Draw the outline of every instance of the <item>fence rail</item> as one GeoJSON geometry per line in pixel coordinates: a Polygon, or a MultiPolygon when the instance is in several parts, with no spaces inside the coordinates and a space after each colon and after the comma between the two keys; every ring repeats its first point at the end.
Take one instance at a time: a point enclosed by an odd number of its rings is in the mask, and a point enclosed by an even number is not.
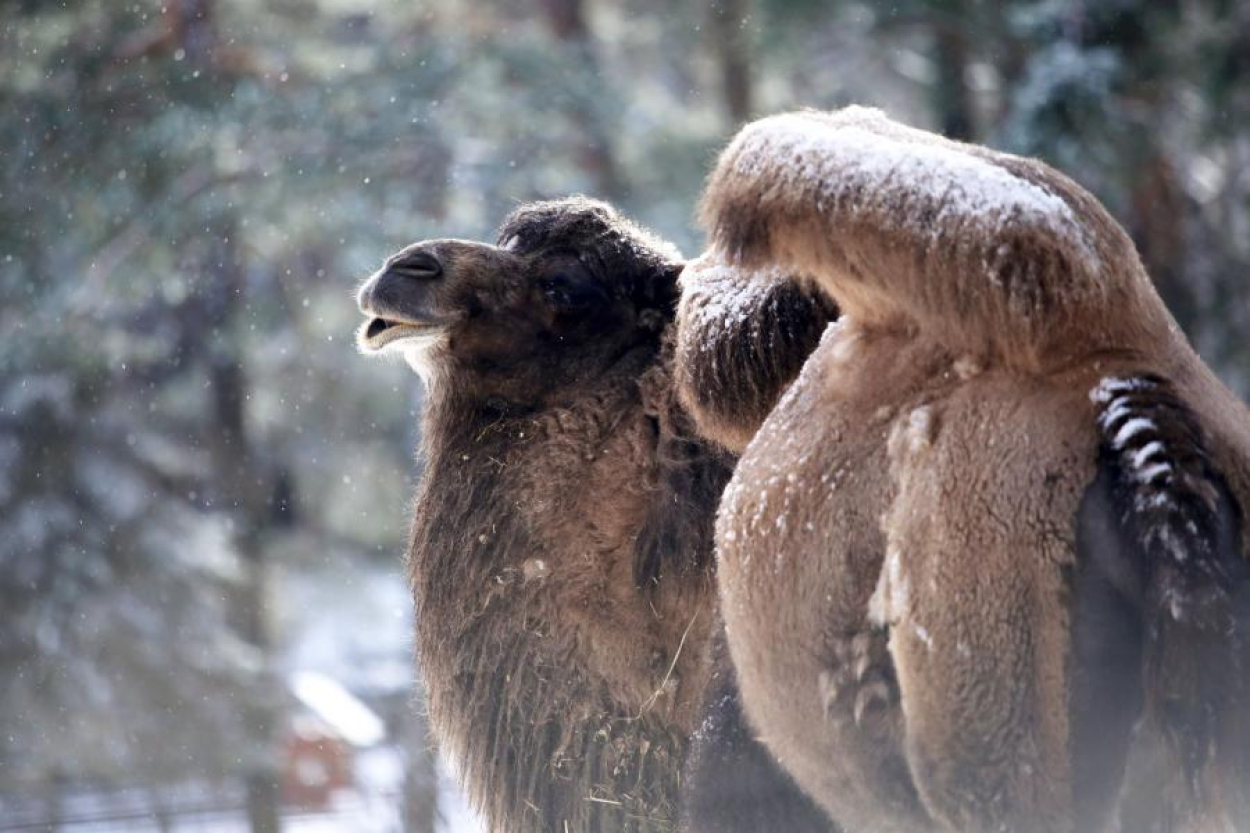
{"type": "MultiPolygon", "coordinates": [[[[172,799],[162,794],[144,798],[131,791],[67,794],[54,801],[49,795],[39,798],[0,799],[0,833],[16,833],[20,831],[55,831],[59,833],[109,833],[115,830],[130,833],[192,831],[247,831],[245,803],[231,793],[212,795],[195,801],[172,799]]],[[[282,814],[283,829],[298,831],[312,828],[391,833],[400,829],[400,795],[394,791],[362,793],[351,791],[338,795],[327,809],[314,811],[288,807],[282,814]]]]}

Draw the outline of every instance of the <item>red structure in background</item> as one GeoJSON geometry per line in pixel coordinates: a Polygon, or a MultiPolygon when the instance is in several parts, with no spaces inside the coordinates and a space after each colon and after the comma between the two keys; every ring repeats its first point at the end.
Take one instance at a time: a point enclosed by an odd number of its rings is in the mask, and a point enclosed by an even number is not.
{"type": "Polygon", "coordinates": [[[281,790],[283,805],[307,811],[324,811],[330,809],[334,792],[354,787],[353,764],[354,749],[338,735],[315,721],[297,721],[285,740],[281,781],[281,790]]]}

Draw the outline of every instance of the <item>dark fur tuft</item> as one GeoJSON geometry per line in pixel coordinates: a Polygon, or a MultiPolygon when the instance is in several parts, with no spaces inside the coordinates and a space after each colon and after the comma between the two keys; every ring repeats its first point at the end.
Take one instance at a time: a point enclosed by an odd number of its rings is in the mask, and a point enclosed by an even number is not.
{"type": "Polygon", "coordinates": [[[683,305],[685,319],[680,330],[677,361],[678,387],[684,404],[694,416],[702,434],[737,452],[742,449],[767,417],[788,385],[795,379],[829,324],[839,316],[836,306],[820,289],[792,280],[752,285],[753,275],[745,271],[735,276],[745,288],[733,288],[739,295],[738,305],[730,313],[714,312],[728,288],[715,283],[702,283],[697,272],[687,285],[683,305]]]}
{"type": "Polygon", "coordinates": [[[743,712],[732,663],[721,631],[712,648],[717,669],[706,694],[703,723],[695,733],[683,772],[682,833],[754,833],[767,830],[785,831],[789,833],[833,833],[834,825],[799,787],[758,739],[743,712]]]}
{"type": "Polygon", "coordinates": [[[654,307],[663,311],[667,320],[674,314],[678,295],[676,280],[682,266],[682,255],[674,245],[621,215],[609,204],[582,196],[574,196],[563,199],[530,203],[514,210],[503,222],[497,236],[497,244],[521,253],[573,253],[596,272],[614,277],[622,294],[630,297],[641,307],[654,307]]]}
{"type": "Polygon", "coordinates": [[[1203,774],[1221,746],[1228,717],[1249,706],[1245,643],[1250,634],[1250,570],[1241,546],[1241,512],[1225,480],[1213,462],[1195,416],[1166,380],[1152,375],[1104,379],[1091,393],[1101,437],[1100,474],[1093,491],[1104,505],[1116,540],[1091,553],[1102,573],[1140,610],[1144,629],[1143,654],[1146,716],[1162,733],[1192,799],[1203,799],[1203,774]]]}
{"type": "Polygon", "coordinates": [[[522,206],[502,225],[499,247],[462,241],[436,241],[450,289],[443,309],[456,320],[443,374],[427,391],[422,434],[425,470],[414,513],[409,565],[417,607],[416,639],[434,734],[490,830],[511,833],[669,831],[675,817],[688,735],[698,724],[713,604],[710,560],[716,500],[731,471],[727,454],[694,439],[672,389],[672,326],[680,264],[676,250],[619,216],[606,204],[578,198],[522,206]],[[525,279],[563,268],[573,258],[585,266],[602,301],[596,323],[570,338],[532,322],[536,302],[525,279]]]}
{"type": "Polygon", "coordinates": [[[714,547],[713,517],[707,511],[707,507],[716,505],[732,470],[734,459],[697,438],[692,420],[682,407],[674,390],[673,351],[671,339],[666,339],[659,365],[640,381],[647,414],[654,429],[658,467],[651,515],[641,528],[635,544],[635,582],[639,588],[654,589],[666,575],[676,577],[710,568],[710,557],[714,547]]]}

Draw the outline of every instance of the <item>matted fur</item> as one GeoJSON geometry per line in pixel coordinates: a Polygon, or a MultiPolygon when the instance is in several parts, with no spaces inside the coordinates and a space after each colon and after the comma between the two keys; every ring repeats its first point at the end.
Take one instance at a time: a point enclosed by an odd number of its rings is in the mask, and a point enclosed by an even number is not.
{"type": "MultiPolygon", "coordinates": [[[[748,125],[724,152],[707,185],[702,212],[713,246],[682,275],[687,287],[713,286],[735,270],[763,296],[777,292],[776,269],[828,295],[842,313],[745,450],[720,508],[717,539],[722,612],[747,714],[787,770],[849,833],[938,831],[1091,832],[1114,824],[1114,803],[1134,747],[1166,749],[1165,765],[1133,767],[1133,777],[1160,776],[1132,792],[1156,796],[1161,829],[1195,831],[1250,830],[1247,673],[1250,669],[1246,555],[1250,542],[1250,415],[1194,354],[1155,293],[1126,235],[1092,196],[1044,164],[946,140],[890,121],[877,111],[851,108],[836,113],[793,113],[748,125]],[[1164,398],[1125,399],[1121,411],[1096,392],[1134,378],[1154,380],[1164,398]],[[1151,418],[1154,444],[1132,442],[1151,418]],[[1130,737],[1141,702],[1148,718],[1130,737]]],[[[679,341],[703,347],[682,353],[681,382],[705,378],[748,329],[714,326],[683,308],[679,341]]]]}
{"type": "Polygon", "coordinates": [[[705,560],[710,546],[710,511],[727,471],[717,457],[692,455],[680,430],[684,422],[665,395],[667,371],[646,353],[623,365],[586,395],[546,412],[482,422],[435,400],[424,419],[426,468],[416,506],[410,566],[418,608],[418,646],[434,732],[493,831],[665,830],[676,818],[680,772],[687,736],[697,721],[712,613],[705,560]],[[667,570],[653,563],[653,551],[641,554],[650,578],[639,586],[635,539],[648,523],[667,526],[667,570]],[[693,478],[700,488],[673,490],[693,478]]]}
{"type": "Polygon", "coordinates": [[[679,331],[676,370],[682,403],[695,419],[701,434],[738,454],[745,447],[812,352],[826,326],[837,317],[837,309],[823,292],[811,292],[780,273],[747,273],[734,269],[717,270],[697,269],[697,279],[684,282],[678,316],[696,324],[679,331]]]}
{"type": "Polygon", "coordinates": [[[765,119],[744,128],[724,152],[706,187],[701,213],[714,249],[739,267],[784,267],[837,283],[835,299],[849,316],[863,324],[906,321],[921,325],[940,342],[962,353],[989,354],[1027,370],[1047,361],[1121,347],[1167,327],[1166,311],[1149,299],[1154,293],[1126,234],[1086,191],[1042,163],[952,141],[887,120],[879,111],[854,107],[833,113],[806,111],[765,119]],[[967,165],[931,182],[916,181],[953,164],[967,165]],[[979,189],[993,189],[988,204],[978,206],[979,189]],[[886,151],[893,153],[878,168],[873,157],[886,151]],[[897,161],[913,159],[916,167],[904,169],[897,161]]]}
{"type": "MultiPolygon", "coordinates": [[[[675,393],[673,323],[681,264],[676,250],[597,201],[573,198],[521,206],[503,223],[497,245],[447,239],[417,243],[398,253],[360,289],[361,306],[372,318],[362,329],[362,348],[373,351],[375,319],[431,324],[419,338],[380,341],[402,351],[427,381],[421,451],[425,466],[414,510],[409,566],[417,607],[417,642],[433,732],[492,832],[670,831],[677,819],[688,739],[702,721],[713,664],[708,645],[716,624],[711,558],[713,516],[733,458],[697,436],[675,393]]],[[[757,756],[756,779],[774,776],[773,800],[807,802],[750,736],[734,739],[743,754],[757,756]]],[[[711,831],[702,818],[689,817],[689,829],[711,831]]]]}

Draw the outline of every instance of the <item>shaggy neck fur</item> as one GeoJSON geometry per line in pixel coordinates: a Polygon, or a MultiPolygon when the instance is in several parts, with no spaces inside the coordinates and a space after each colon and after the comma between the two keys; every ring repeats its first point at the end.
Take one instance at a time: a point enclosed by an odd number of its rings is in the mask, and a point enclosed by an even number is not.
{"type": "Polygon", "coordinates": [[[729,472],[724,458],[689,439],[686,418],[674,403],[669,375],[671,347],[634,349],[588,389],[568,391],[561,403],[521,414],[462,400],[451,385],[432,389],[424,424],[425,473],[416,504],[409,566],[418,604],[417,647],[428,684],[430,718],[492,831],[666,830],[674,819],[679,765],[707,674],[706,646],[712,622],[709,565],[714,505],[729,472]]]}

